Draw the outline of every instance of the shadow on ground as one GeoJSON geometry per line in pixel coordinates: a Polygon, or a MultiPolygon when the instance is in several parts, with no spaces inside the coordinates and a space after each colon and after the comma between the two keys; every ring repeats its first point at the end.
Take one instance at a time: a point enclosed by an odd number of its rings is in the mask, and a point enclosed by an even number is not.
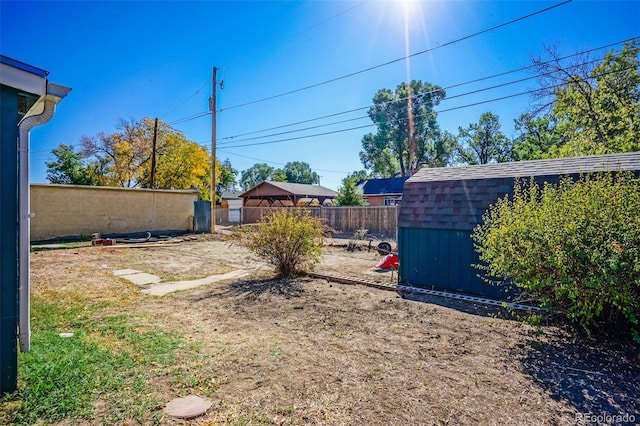
{"type": "Polygon", "coordinates": [[[293,279],[271,278],[267,279],[262,279],[246,280],[235,282],[229,285],[227,289],[227,293],[238,296],[244,296],[249,299],[256,299],[263,295],[270,295],[281,296],[285,298],[300,297],[304,292],[304,279],[299,278],[293,279]]]}
{"type": "Polygon", "coordinates": [[[505,319],[515,319],[511,311],[500,306],[484,304],[448,297],[439,296],[416,293],[403,292],[399,292],[400,297],[409,300],[418,301],[433,304],[452,309],[469,314],[487,317],[495,317],[505,319]]]}
{"type": "MultiPolygon", "coordinates": [[[[549,342],[543,343],[534,342],[521,359],[523,371],[528,374],[555,399],[569,402],[580,414],[622,416],[634,415],[636,421],[640,420],[640,362],[638,348],[628,342],[605,342],[565,336],[561,338],[552,338],[549,342]]],[[[619,422],[614,419],[613,424],[625,424],[624,421],[619,422]]]]}

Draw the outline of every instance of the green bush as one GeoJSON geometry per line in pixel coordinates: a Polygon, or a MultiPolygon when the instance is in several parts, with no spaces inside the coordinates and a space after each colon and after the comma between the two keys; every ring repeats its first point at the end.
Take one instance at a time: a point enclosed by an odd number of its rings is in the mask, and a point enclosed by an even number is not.
{"type": "Polygon", "coordinates": [[[474,246],[485,264],[475,266],[483,270],[488,282],[510,281],[549,307],[578,321],[589,332],[594,325],[605,326],[610,330],[623,326],[630,327],[635,339],[640,341],[638,318],[640,314],[640,180],[630,173],[594,173],[586,175],[575,181],[568,177],[562,178],[557,185],[546,184],[541,187],[532,181],[516,181],[513,195],[500,200],[485,213],[482,224],[473,231],[474,246]]]}
{"type": "Polygon", "coordinates": [[[322,244],[322,237],[325,227],[320,219],[312,217],[308,211],[301,211],[290,208],[283,208],[263,217],[261,221],[254,226],[237,228],[236,235],[237,239],[251,251],[267,262],[276,267],[282,277],[288,277],[305,272],[305,270],[312,269],[319,262],[322,244]]]}

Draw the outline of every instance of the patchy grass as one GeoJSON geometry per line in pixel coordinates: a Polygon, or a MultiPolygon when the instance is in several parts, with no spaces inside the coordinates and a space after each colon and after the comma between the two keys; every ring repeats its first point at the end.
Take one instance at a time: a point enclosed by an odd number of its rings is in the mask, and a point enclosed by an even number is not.
{"type": "MultiPolygon", "coordinates": [[[[575,425],[576,413],[630,414],[640,412],[640,361],[635,348],[621,342],[584,341],[562,329],[543,324],[541,336],[537,327],[502,318],[491,318],[486,307],[449,300],[430,299],[428,304],[400,298],[395,294],[359,286],[339,285],[316,279],[276,280],[263,274],[247,251],[225,241],[207,240],[173,246],[142,249],[89,247],[85,249],[38,252],[32,254],[33,352],[20,355],[19,391],[0,400],[0,424],[74,425],[135,424],[185,425],[185,421],[163,416],[161,407],[172,398],[189,394],[209,396],[214,406],[194,423],[201,426],[318,424],[329,425],[474,424],[575,425]],[[213,273],[226,265],[253,271],[250,277],[159,297],[141,294],[138,287],[113,275],[113,270],[130,268],[185,277],[213,273]],[[60,339],[59,332],[74,332],[72,339],[60,339]]],[[[378,254],[324,249],[321,268],[331,273],[381,279],[374,269],[378,254]]]]}
{"type": "Polygon", "coordinates": [[[180,333],[169,331],[153,326],[147,316],[131,313],[113,315],[109,313],[110,304],[98,303],[88,307],[70,291],[54,303],[37,296],[32,299],[32,351],[19,356],[19,390],[0,401],[0,424],[15,424],[52,423],[70,419],[92,421],[102,406],[106,412],[99,419],[100,424],[121,424],[128,419],[143,424],[158,424],[163,417],[159,407],[165,402],[163,396],[155,392],[154,381],[159,377],[166,377],[176,389],[188,392],[194,389],[210,395],[220,384],[207,378],[198,357],[198,345],[188,344],[180,333]],[[74,333],[70,338],[59,337],[61,331],[74,333]]]}

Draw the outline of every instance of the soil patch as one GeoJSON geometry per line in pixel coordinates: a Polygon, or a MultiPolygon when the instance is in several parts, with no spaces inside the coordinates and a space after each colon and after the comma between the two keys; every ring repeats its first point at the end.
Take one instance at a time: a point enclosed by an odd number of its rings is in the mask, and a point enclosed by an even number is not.
{"type": "MultiPolygon", "coordinates": [[[[227,241],[204,237],[195,241],[149,248],[85,248],[74,250],[37,252],[32,254],[32,283],[34,293],[71,288],[89,293],[107,290],[114,296],[138,287],[111,274],[116,269],[134,269],[162,276],[163,281],[200,278],[237,270],[250,270],[250,278],[225,281],[161,297],[140,294],[133,305],[121,307],[148,314],[157,326],[182,332],[188,340],[200,344],[203,364],[219,387],[209,398],[214,405],[196,424],[314,424],[333,425],[356,424],[386,425],[439,424],[576,424],[576,415],[635,415],[639,422],[640,366],[631,347],[615,343],[599,344],[578,342],[558,328],[546,327],[541,337],[534,330],[515,321],[491,317],[486,309],[458,301],[448,307],[435,298],[428,303],[404,299],[394,293],[361,286],[338,284],[318,279],[279,280],[242,247],[227,241]]],[[[390,274],[375,270],[380,256],[372,251],[347,252],[343,247],[326,247],[317,270],[390,282],[390,274]]],[[[168,400],[177,396],[169,381],[158,377],[156,390],[168,400]]],[[[179,420],[165,418],[165,424],[184,424],[179,420]]]]}

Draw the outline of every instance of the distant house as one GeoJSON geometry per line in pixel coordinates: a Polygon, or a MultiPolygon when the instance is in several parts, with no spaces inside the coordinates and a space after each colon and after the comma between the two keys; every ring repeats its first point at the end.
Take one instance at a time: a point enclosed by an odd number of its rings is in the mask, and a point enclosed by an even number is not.
{"type": "Polygon", "coordinates": [[[265,181],[239,195],[243,200],[243,206],[248,207],[281,207],[317,205],[322,205],[336,197],[338,193],[328,188],[316,185],[282,182],[265,181]]]}
{"type": "Polygon", "coordinates": [[[398,205],[402,199],[403,188],[405,181],[410,177],[400,177],[398,178],[370,179],[365,181],[362,190],[363,196],[366,202],[371,206],[391,206],[398,205]]]}

